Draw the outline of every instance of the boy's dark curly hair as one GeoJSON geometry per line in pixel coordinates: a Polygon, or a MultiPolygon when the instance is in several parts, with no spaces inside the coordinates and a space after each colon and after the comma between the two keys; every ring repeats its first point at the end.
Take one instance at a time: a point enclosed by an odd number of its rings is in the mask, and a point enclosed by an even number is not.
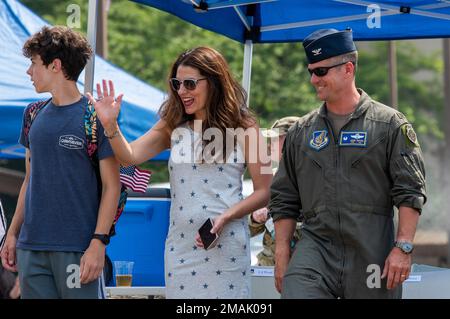
{"type": "Polygon", "coordinates": [[[60,59],[64,76],[69,80],[76,81],[92,54],[92,50],[88,42],[84,36],[64,26],[59,26],[49,27],[45,26],[26,41],[23,47],[23,53],[27,58],[31,58],[35,55],[39,55],[46,67],[56,59],[60,59]]]}

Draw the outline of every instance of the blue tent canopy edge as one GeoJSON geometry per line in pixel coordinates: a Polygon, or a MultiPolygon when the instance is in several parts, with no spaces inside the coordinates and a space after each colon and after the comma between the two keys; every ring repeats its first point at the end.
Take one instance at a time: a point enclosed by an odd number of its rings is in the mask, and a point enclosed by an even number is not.
{"type": "Polygon", "coordinates": [[[367,41],[381,40],[431,38],[441,38],[450,36],[450,5],[449,1],[433,0],[399,1],[385,0],[381,1],[345,0],[192,0],[131,0],[173,14],[181,19],[205,29],[221,34],[236,41],[243,43],[247,40],[251,40],[255,43],[265,43],[296,42],[301,41],[309,34],[317,29],[332,28],[343,30],[349,28],[353,30],[354,39],[367,41]]]}

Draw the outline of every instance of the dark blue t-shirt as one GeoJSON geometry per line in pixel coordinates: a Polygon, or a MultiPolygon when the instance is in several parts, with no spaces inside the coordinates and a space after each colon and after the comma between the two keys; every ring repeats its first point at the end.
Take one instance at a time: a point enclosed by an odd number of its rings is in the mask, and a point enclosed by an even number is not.
{"type": "MultiPolygon", "coordinates": [[[[17,247],[21,249],[48,251],[72,251],[82,252],[87,249],[94,233],[97,221],[99,202],[96,174],[87,152],[87,145],[84,124],[84,116],[87,104],[87,97],[83,97],[76,103],[64,106],[56,106],[50,101],[38,114],[33,122],[27,140],[25,136],[23,125],[19,142],[30,150],[31,157],[30,168],[30,178],[26,193],[24,219],[18,240],[17,247]]],[[[102,125],[97,120],[98,154],[100,160],[114,155],[108,140],[104,137],[102,125]]]]}

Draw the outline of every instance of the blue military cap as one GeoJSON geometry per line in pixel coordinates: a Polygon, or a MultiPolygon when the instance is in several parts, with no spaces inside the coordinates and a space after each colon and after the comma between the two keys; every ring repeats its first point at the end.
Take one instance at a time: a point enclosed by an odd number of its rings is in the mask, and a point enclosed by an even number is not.
{"type": "Polygon", "coordinates": [[[354,43],[351,30],[339,31],[335,29],[320,29],[310,34],[304,39],[303,44],[309,64],[311,64],[336,56],[357,50],[354,43]]]}

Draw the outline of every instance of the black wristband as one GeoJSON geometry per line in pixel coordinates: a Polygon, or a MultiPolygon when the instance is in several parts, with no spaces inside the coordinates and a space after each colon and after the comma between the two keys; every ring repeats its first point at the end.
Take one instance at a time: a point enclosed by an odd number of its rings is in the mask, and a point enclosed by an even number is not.
{"type": "Polygon", "coordinates": [[[97,239],[101,241],[104,245],[108,245],[110,241],[110,236],[106,234],[94,234],[92,237],[92,239],[97,239]]]}

